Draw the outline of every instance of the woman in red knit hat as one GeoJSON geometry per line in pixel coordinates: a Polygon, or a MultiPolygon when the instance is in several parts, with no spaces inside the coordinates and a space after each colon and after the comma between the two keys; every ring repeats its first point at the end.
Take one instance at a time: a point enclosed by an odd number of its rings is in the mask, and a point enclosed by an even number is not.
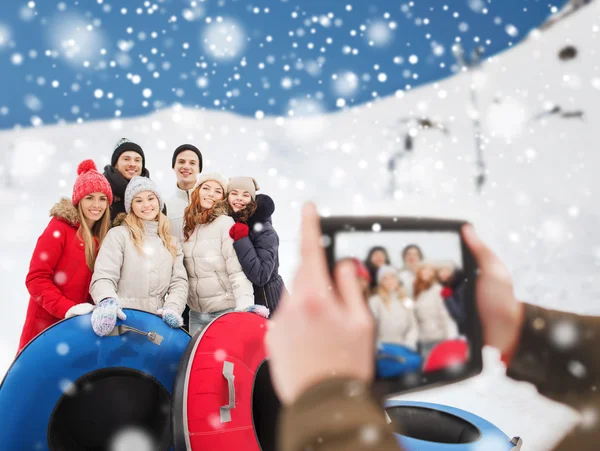
{"type": "Polygon", "coordinates": [[[26,280],[26,286],[31,295],[19,346],[19,351],[41,332],[62,319],[89,313],[95,308],[90,302],[89,287],[98,250],[110,227],[110,216],[109,207],[113,199],[112,191],[107,179],[97,171],[96,166],[92,160],[85,160],[79,165],[71,199],[64,198],[54,205],[50,212],[51,220],[38,240],[34,250],[26,280]]]}

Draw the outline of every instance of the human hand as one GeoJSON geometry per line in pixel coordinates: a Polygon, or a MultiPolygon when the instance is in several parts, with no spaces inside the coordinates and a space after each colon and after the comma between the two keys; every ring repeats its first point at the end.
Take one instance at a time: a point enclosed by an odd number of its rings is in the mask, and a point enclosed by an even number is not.
{"type": "Polygon", "coordinates": [[[229,233],[231,238],[235,241],[237,241],[249,235],[249,226],[243,223],[239,222],[234,224],[231,228],[229,233]]]}
{"type": "Polygon", "coordinates": [[[269,318],[270,312],[270,311],[267,307],[262,305],[253,304],[249,306],[242,309],[236,309],[236,311],[254,313],[265,318],[269,318]]]}
{"type": "Polygon", "coordinates": [[[301,261],[293,283],[292,294],[284,297],[272,319],[265,341],[270,358],[269,363],[274,388],[283,404],[292,404],[305,390],[324,380],[335,377],[347,377],[368,382],[372,379],[374,371],[374,323],[362,296],[356,273],[356,267],[351,261],[341,262],[335,269],[335,287],[330,277],[323,248],[318,214],[313,203],[303,207],[301,237],[301,261]]]}
{"type": "Polygon", "coordinates": [[[183,319],[181,315],[174,311],[168,308],[164,309],[158,309],[157,314],[161,316],[163,320],[169,327],[174,328],[178,328],[183,326],[183,319]]]}
{"type": "Polygon", "coordinates": [[[105,298],[97,305],[92,314],[91,321],[94,332],[101,337],[108,335],[114,328],[116,324],[117,318],[123,320],[127,318],[116,299],[112,298],[105,298]]]}
{"type": "Polygon", "coordinates": [[[515,297],[512,279],[506,266],[487,246],[476,234],[472,225],[468,224],[462,227],[462,234],[479,267],[479,272],[476,282],[476,289],[475,293],[478,311],[482,325],[483,335],[485,344],[498,348],[505,355],[512,352],[518,343],[520,333],[524,319],[523,305],[515,297]]]}
{"type": "Polygon", "coordinates": [[[75,305],[68,309],[65,315],[65,319],[72,318],[70,317],[85,315],[92,312],[95,308],[95,306],[87,302],[83,302],[85,303],[80,303],[75,305]]]}

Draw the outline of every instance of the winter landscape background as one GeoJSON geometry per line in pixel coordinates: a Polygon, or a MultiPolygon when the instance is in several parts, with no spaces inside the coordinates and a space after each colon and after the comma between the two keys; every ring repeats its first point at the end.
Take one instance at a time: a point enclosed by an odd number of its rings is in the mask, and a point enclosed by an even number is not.
{"type": "MultiPolygon", "coordinates": [[[[549,27],[532,31],[521,44],[486,60],[480,67],[413,90],[407,90],[333,113],[323,113],[308,99],[295,117],[243,117],[230,112],[202,111],[177,105],[140,117],[13,129],[0,131],[1,165],[0,277],[3,299],[0,321],[0,375],[4,374],[16,351],[28,300],[24,280],[35,241],[47,223],[49,209],[60,196],[70,196],[78,161],[92,157],[99,167],[109,163],[114,143],[123,135],[143,145],[150,174],[167,196],[174,190],[175,178],[170,168],[172,150],[182,142],[193,142],[204,151],[204,172],[219,171],[228,175],[253,175],[276,202],[274,225],[280,236],[281,273],[288,283],[295,269],[300,207],[305,200],[314,200],[323,215],[354,214],[417,215],[468,219],[512,270],[518,297],[545,307],[600,315],[600,289],[596,276],[600,262],[597,198],[599,194],[597,124],[600,119],[600,76],[598,60],[600,21],[600,4],[596,2],[549,27]],[[480,119],[487,179],[479,194],[474,180],[477,174],[473,119],[480,119]],[[389,159],[399,153],[393,185],[390,180],[389,159]],[[415,140],[412,152],[402,152],[407,133],[415,140]],[[479,112],[473,110],[470,96],[475,90],[479,112]],[[418,118],[439,126],[419,127],[418,118]]],[[[579,420],[575,412],[540,397],[532,386],[507,379],[496,352],[485,349],[485,373],[464,383],[405,396],[412,400],[423,400],[452,405],[483,416],[511,436],[522,436],[525,451],[547,450],[579,420]]]]}

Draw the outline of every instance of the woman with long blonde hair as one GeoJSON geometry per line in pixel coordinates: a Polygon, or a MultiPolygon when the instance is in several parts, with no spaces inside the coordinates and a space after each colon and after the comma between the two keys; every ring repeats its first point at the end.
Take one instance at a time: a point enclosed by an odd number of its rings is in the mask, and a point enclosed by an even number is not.
{"type": "Polygon", "coordinates": [[[125,192],[125,204],[126,214],[120,214],[115,221],[116,226],[108,232],[97,258],[90,288],[90,293],[97,306],[92,315],[92,325],[95,332],[100,336],[108,335],[114,328],[117,318],[127,319],[121,308],[135,308],[159,315],[170,327],[177,328],[183,325],[182,313],[185,308],[188,290],[188,279],[183,263],[183,253],[181,245],[171,233],[169,220],[161,211],[165,205],[154,182],[148,178],[136,176],[129,183],[125,192]]]}
{"type": "Polygon", "coordinates": [[[420,334],[419,340],[422,354],[426,354],[437,344],[446,340],[458,337],[458,330],[457,325],[448,312],[441,295],[442,287],[438,281],[436,275],[436,269],[431,263],[424,263],[419,266],[416,272],[414,284],[415,308],[416,316],[419,324],[420,334]]]}
{"type": "Polygon", "coordinates": [[[188,273],[190,285],[188,304],[190,308],[190,333],[194,335],[206,327],[212,320],[229,311],[252,309],[254,304],[254,293],[252,284],[243,271],[234,248],[234,241],[230,235],[230,230],[236,221],[228,215],[228,205],[225,196],[228,184],[226,179],[218,174],[205,174],[200,176],[196,187],[192,193],[190,203],[184,213],[184,238],[183,248],[185,257],[184,263],[188,273]]]}
{"type": "Polygon", "coordinates": [[[401,345],[416,350],[419,333],[417,321],[414,314],[412,300],[407,297],[399,282],[396,269],[388,265],[384,265],[378,269],[376,283],[376,294],[369,299],[369,306],[374,316],[377,329],[377,342],[382,343],[391,343],[401,345]]]}
{"type": "Polygon", "coordinates": [[[79,165],[71,199],[62,198],[50,211],[52,219],[38,240],[31,261],[26,280],[26,286],[31,296],[19,346],[19,351],[39,333],[62,319],[91,312],[94,307],[90,302],[89,287],[99,247],[103,241],[110,227],[110,214],[109,207],[113,199],[111,188],[105,177],[98,172],[93,160],[85,160],[79,165]]]}

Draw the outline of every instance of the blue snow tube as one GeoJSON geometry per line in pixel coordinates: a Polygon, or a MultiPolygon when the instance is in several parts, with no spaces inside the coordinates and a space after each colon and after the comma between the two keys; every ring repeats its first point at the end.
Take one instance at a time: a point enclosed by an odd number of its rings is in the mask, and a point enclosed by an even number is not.
{"type": "Polygon", "coordinates": [[[483,418],[463,410],[448,406],[433,403],[402,401],[387,401],[385,407],[387,413],[395,430],[398,441],[406,451],[478,451],[482,450],[505,451],[517,451],[521,449],[522,439],[518,437],[509,438],[497,427],[483,418]]]}
{"type": "Polygon", "coordinates": [[[154,443],[157,450],[167,450],[171,447],[170,412],[171,396],[178,364],[191,337],[182,329],[171,329],[158,316],[138,310],[126,309],[127,320],[118,322],[112,336],[100,338],[91,329],[90,314],[61,321],[42,332],[24,348],[14,361],[0,386],[0,450],[44,450],[87,451],[107,449],[124,434],[135,433],[154,443]]]}
{"type": "Polygon", "coordinates": [[[404,346],[392,343],[379,343],[376,355],[376,374],[378,378],[388,378],[404,376],[411,373],[420,371],[423,361],[421,355],[404,346]]]}

